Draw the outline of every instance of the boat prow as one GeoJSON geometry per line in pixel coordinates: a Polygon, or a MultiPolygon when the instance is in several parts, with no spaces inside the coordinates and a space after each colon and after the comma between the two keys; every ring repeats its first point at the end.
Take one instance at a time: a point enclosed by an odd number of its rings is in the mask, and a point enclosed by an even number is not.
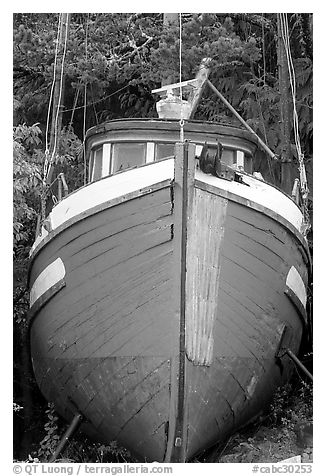
{"type": "Polygon", "coordinates": [[[83,415],[82,430],[98,441],[107,442],[116,440],[143,461],[185,461],[224,438],[259,412],[267,404],[276,388],[287,380],[292,370],[291,362],[285,358],[279,366],[275,357],[282,345],[297,354],[307,321],[306,310],[309,257],[307,243],[302,233],[303,215],[294,201],[278,189],[254,177],[245,167],[252,167],[252,157],[256,147],[246,131],[225,126],[185,123],[186,143],[178,143],[178,121],[142,120],[112,122],[93,129],[87,138],[91,158],[90,183],[69,195],[54,207],[32,249],[30,275],[32,360],[37,381],[44,395],[68,422],[77,412],[83,415]],[[218,143],[222,143],[225,162],[224,176],[203,171],[202,150],[207,143],[216,154],[218,143]]]}

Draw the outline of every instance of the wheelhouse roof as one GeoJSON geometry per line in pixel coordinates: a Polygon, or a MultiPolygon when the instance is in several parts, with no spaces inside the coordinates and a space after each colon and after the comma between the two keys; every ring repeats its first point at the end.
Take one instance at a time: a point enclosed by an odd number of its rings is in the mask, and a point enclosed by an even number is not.
{"type": "MultiPolygon", "coordinates": [[[[87,132],[86,137],[88,148],[92,147],[93,143],[104,142],[109,139],[118,137],[127,140],[131,137],[135,139],[154,140],[158,140],[163,138],[166,140],[178,141],[180,127],[179,120],[171,120],[155,118],[149,118],[143,119],[134,118],[132,119],[119,119],[108,121],[90,128],[87,132]]],[[[246,129],[227,124],[223,124],[214,122],[206,122],[195,120],[184,120],[184,132],[186,140],[197,140],[201,142],[221,140],[222,144],[225,140],[238,144],[243,143],[244,147],[252,152],[256,151],[257,145],[257,141],[253,135],[249,133],[246,129]]]]}

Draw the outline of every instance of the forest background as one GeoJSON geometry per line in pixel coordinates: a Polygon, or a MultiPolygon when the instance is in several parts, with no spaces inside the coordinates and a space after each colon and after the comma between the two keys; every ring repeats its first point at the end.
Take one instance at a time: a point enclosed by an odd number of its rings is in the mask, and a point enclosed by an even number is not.
{"type": "MultiPolygon", "coordinates": [[[[166,25],[163,13],[71,13],[65,56],[62,120],[55,159],[55,176],[64,171],[70,192],[83,184],[87,168],[84,158],[84,137],[87,128],[107,120],[126,117],[156,117],[155,99],[150,90],[160,87],[162,80],[179,81],[179,25],[166,25]]],[[[14,306],[13,319],[14,368],[14,457],[23,459],[40,451],[40,442],[44,436],[44,425],[49,424],[49,414],[57,422],[37,388],[30,366],[28,339],[28,295],[27,284],[28,254],[34,239],[37,219],[41,211],[42,182],[44,177],[45,151],[51,138],[51,114],[49,102],[54,72],[59,14],[41,13],[16,13],[13,17],[13,229],[14,306]]],[[[282,128],[282,99],[280,88],[280,66],[278,58],[278,42],[277,15],[272,13],[182,13],[182,80],[194,78],[201,60],[206,57],[212,58],[210,80],[257,133],[280,158],[275,164],[267,161],[263,168],[266,177],[279,186],[281,178],[281,159],[285,153],[290,153],[292,178],[298,177],[298,159],[295,143],[293,123],[289,123],[291,150],[286,152],[282,128]]],[[[308,205],[311,221],[313,206],[312,183],[313,131],[312,101],[313,53],[312,14],[305,13],[288,14],[289,36],[296,81],[296,104],[301,145],[310,189],[308,205]]],[[[235,123],[232,116],[209,90],[205,90],[194,119],[235,123]]],[[[312,252],[312,228],[308,237],[312,252]]],[[[44,453],[50,449],[44,442],[44,453]]],[[[54,187],[50,195],[57,193],[54,187]]],[[[292,111],[291,101],[287,107],[292,111]]]]}

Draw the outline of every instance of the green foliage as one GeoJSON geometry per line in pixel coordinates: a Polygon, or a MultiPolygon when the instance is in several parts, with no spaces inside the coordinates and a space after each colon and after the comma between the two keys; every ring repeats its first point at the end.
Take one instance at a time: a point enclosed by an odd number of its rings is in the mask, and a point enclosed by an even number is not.
{"type": "MultiPolygon", "coordinates": [[[[28,253],[34,239],[37,216],[40,211],[40,204],[42,189],[42,180],[44,160],[44,153],[42,149],[41,130],[38,124],[30,126],[24,124],[14,127],[13,139],[13,239],[14,261],[14,300],[16,304],[14,308],[14,318],[19,323],[25,321],[26,313],[28,306],[28,299],[26,293],[26,277],[28,257],[28,253]]],[[[82,159],[82,146],[81,142],[72,130],[62,129],[58,143],[58,152],[56,158],[56,173],[64,172],[70,191],[82,185],[83,181],[84,169],[82,159]]],[[[58,190],[51,190],[55,195],[58,190]]]]}
{"type": "Polygon", "coordinates": [[[83,438],[78,438],[78,436],[69,442],[62,456],[65,461],[69,461],[77,463],[83,463],[87,462],[98,463],[113,463],[136,462],[134,458],[132,458],[128,450],[118,445],[117,441],[113,441],[108,444],[95,443],[90,441],[83,434],[83,438]]]}
{"type": "Polygon", "coordinates": [[[280,387],[276,393],[270,406],[269,419],[273,425],[282,425],[285,431],[292,431],[295,425],[303,421],[312,419],[313,405],[313,391],[312,384],[306,382],[302,380],[298,381],[292,379],[292,382],[280,387]]]}
{"type": "MultiPolygon", "coordinates": [[[[66,85],[64,124],[68,124],[74,115],[74,129],[80,138],[82,134],[84,91],[87,84],[87,127],[104,120],[120,117],[151,117],[156,115],[154,98],[151,94],[151,89],[158,87],[163,79],[179,80],[179,25],[164,25],[163,14],[128,13],[112,14],[92,14],[71,14],[65,69],[66,85]]],[[[195,14],[184,14],[182,18],[182,79],[188,79],[194,76],[202,59],[207,56],[212,58],[210,79],[270,146],[278,148],[280,141],[279,132],[279,101],[276,47],[276,14],[233,14],[201,13],[195,14]]],[[[49,92],[53,74],[58,16],[53,14],[20,14],[14,16],[14,88],[17,106],[16,117],[21,122],[33,120],[44,124],[49,92]]],[[[297,76],[297,95],[300,132],[306,155],[311,153],[312,124],[312,80],[311,27],[309,14],[289,14],[292,53],[297,76]]],[[[206,93],[196,114],[199,119],[217,120],[222,118],[232,122],[230,115],[211,93],[206,93]]]]}
{"type": "Polygon", "coordinates": [[[23,407],[14,402],[13,405],[13,410],[14,412],[18,412],[22,410],[23,408],[23,407]]]}
{"type": "MultiPolygon", "coordinates": [[[[63,172],[70,192],[78,188],[84,184],[84,175],[88,170],[84,170],[83,151],[83,145],[81,141],[74,132],[72,128],[64,127],[60,132],[58,142],[57,153],[55,157],[55,165],[54,169],[53,180],[58,176],[58,174],[63,172]]],[[[57,195],[57,186],[54,184],[51,188],[51,194],[57,195]]]]}
{"type": "Polygon", "coordinates": [[[312,60],[307,57],[305,58],[297,58],[294,63],[296,75],[297,91],[297,108],[299,123],[300,136],[304,145],[307,144],[305,148],[307,153],[311,154],[313,135],[313,91],[312,87],[313,75],[313,67],[312,60]]]}
{"type": "Polygon", "coordinates": [[[28,252],[34,238],[36,221],[39,204],[42,164],[41,166],[41,130],[37,124],[30,126],[23,125],[14,127],[13,142],[13,240],[14,262],[14,320],[19,324],[25,321],[28,308],[28,299],[26,287],[26,267],[28,259],[28,252]]]}
{"type": "MultiPolygon", "coordinates": [[[[80,441],[77,436],[69,440],[67,445],[57,461],[66,462],[80,462],[78,463],[91,462],[96,463],[131,462],[131,455],[127,450],[119,446],[115,440],[109,444],[105,445],[98,443],[91,442],[85,436],[80,441]]],[[[37,453],[37,458],[42,462],[47,462],[57,448],[61,438],[67,427],[67,423],[62,421],[56,413],[53,404],[49,403],[46,412],[46,421],[44,425],[44,431],[45,435],[39,445],[37,453]]]]}
{"type": "Polygon", "coordinates": [[[55,412],[53,403],[49,403],[46,412],[46,417],[47,419],[44,428],[45,435],[40,443],[38,451],[38,458],[42,461],[46,462],[57,448],[60,438],[58,427],[58,417],[55,412]]]}
{"type": "Polygon", "coordinates": [[[30,238],[31,230],[27,224],[35,218],[36,214],[36,200],[39,196],[39,192],[41,180],[41,166],[38,146],[40,145],[41,141],[39,137],[41,131],[37,124],[29,127],[24,124],[14,128],[13,153],[13,219],[14,241],[14,251],[18,250],[18,245],[21,244],[25,245],[30,238]]]}

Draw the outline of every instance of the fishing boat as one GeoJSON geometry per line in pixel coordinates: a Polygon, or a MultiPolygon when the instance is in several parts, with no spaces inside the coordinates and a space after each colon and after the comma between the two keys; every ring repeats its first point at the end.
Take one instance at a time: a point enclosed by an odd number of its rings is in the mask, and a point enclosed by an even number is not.
{"type": "Polygon", "coordinates": [[[193,113],[207,79],[207,73],[202,71],[194,80],[169,85],[154,91],[163,98],[158,102],[158,118],[108,121],[89,130],[87,134],[88,184],[60,199],[44,220],[32,248],[29,280],[31,326],[30,330],[32,362],[37,382],[46,399],[54,403],[56,411],[70,423],[78,415],[82,416],[81,430],[95,440],[106,443],[116,440],[141,461],[183,462],[220,441],[260,413],[278,387],[287,381],[294,366],[289,358],[278,358],[283,348],[296,355],[307,326],[307,290],[310,259],[305,233],[306,223],[300,204],[300,187],[295,182],[293,196],[266,182],[254,164],[260,140],[247,128],[192,120],[193,113]],[[177,94],[179,90],[190,92],[187,101],[177,94]]]}

